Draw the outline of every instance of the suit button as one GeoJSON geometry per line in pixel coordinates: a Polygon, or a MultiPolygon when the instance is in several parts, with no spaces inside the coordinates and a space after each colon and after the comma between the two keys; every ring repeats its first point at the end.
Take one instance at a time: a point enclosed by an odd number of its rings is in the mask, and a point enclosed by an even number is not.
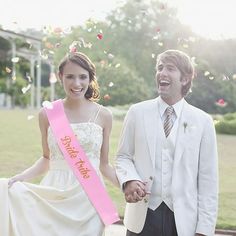
{"type": "Polygon", "coordinates": [[[149,201],[145,198],[144,201],[146,203],[149,201]]]}
{"type": "Polygon", "coordinates": [[[151,180],[153,180],[153,177],[151,176],[148,178],[151,180]]]}

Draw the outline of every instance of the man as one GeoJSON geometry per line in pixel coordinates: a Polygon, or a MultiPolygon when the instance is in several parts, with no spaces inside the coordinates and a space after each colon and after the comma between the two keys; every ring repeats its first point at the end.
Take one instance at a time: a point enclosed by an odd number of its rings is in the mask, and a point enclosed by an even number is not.
{"type": "Polygon", "coordinates": [[[204,112],[186,102],[184,98],[190,89],[194,73],[194,69],[190,59],[185,53],[177,50],[167,50],[158,56],[156,68],[156,82],[159,95],[156,99],[145,101],[131,106],[126,116],[120,141],[116,162],[117,175],[124,192],[127,203],[125,213],[124,223],[127,228],[127,236],[185,236],[214,235],[217,214],[218,192],[218,174],[216,136],[212,118],[204,112]]]}

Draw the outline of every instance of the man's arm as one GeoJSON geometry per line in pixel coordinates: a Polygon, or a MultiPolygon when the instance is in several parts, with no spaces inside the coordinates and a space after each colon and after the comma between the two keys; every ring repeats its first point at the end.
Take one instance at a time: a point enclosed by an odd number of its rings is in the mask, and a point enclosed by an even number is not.
{"type": "Polygon", "coordinates": [[[218,159],[216,137],[215,130],[213,122],[210,116],[206,120],[204,127],[203,133],[200,146],[199,159],[198,182],[198,220],[197,224],[196,233],[204,235],[214,235],[215,228],[217,216],[218,202],[218,159]]]}

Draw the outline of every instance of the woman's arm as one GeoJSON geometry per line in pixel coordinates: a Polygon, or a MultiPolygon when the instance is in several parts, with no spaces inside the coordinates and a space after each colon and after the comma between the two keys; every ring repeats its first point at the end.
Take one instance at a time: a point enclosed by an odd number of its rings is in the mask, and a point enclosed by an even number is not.
{"type": "Polygon", "coordinates": [[[48,122],[46,115],[43,109],[39,112],[39,125],[41,133],[42,146],[43,152],[43,156],[38,159],[32,166],[25,170],[23,172],[16,175],[9,179],[9,187],[13,186],[11,185],[18,181],[24,181],[29,180],[38,176],[44,173],[48,170],[49,166],[49,156],[50,154],[47,142],[47,130],[49,125],[48,122]]]}
{"type": "Polygon", "coordinates": [[[111,112],[107,109],[103,107],[100,113],[100,118],[103,128],[103,141],[101,149],[100,168],[100,170],[104,177],[105,177],[110,181],[116,186],[119,187],[120,185],[116,175],[115,169],[109,163],[109,157],[108,159],[109,153],[109,140],[112,127],[112,116],[111,112]]]}

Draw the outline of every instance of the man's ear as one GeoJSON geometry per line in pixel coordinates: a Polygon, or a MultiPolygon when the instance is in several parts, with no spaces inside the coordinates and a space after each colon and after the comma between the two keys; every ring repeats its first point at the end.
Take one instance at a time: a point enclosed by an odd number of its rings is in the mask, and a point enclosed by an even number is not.
{"type": "Polygon", "coordinates": [[[187,76],[183,76],[181,80],[182,85],[184,86],[188,83],[189,79],[187,76]]]}

